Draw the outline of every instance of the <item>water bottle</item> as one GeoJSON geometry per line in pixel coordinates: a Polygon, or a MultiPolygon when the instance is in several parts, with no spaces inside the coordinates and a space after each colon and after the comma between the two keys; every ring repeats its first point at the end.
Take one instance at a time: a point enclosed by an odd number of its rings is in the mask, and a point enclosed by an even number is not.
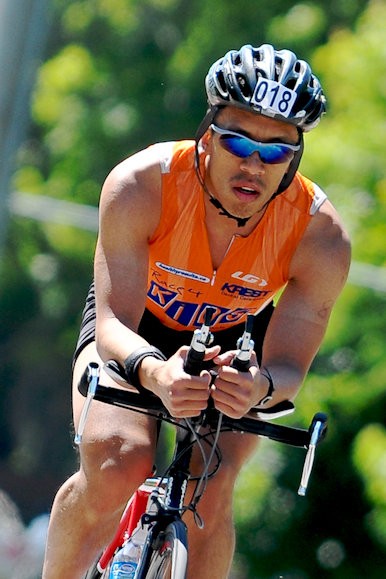
{"type": "MultiPolygon", "coordinates": [[[[121,549],[117,552],[112,561],[109,572],[109,579],[134,579],[143,547],[146,539],[148,529],[148,525],[143,525],[140,517],[129,539],[126,540],[121,549]]],[[[153,513],[156,511],[156,507],[150,497],[151,492],[159,485],[159,479],[149,479],[145,483],[141,485],[138,490],[140,496],[146,500],[146,512],[153,513]]],[[[164,488],[160,487],[159,493],[162,497],[165,492],[164,488]]]]}
{"type": "Polygon", "coordinates": [[[141,553],[141,546],[129,539],[118,552],[113,559],[110,570],[109,579],[134,579],[139,560],[141,553]]]}

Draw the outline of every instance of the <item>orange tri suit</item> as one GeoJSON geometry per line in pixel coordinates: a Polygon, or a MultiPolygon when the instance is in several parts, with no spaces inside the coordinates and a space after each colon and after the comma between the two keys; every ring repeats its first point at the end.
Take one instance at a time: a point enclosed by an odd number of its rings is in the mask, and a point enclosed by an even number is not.
{"type": "MultiPolygon", "coordinates": [[[[203,324],[205,307],[210,306],[215,309],[212,330],[215,335],[214,343],[220,345],[223,352],[234,348],[243,330],[246,313],[257,314],[252,335],[258,360],[260,361],[265,332],[272,314],[274,297],[287,282],[291,259],[310,220],[327,197],[319,187],[298,172],[288,188],[270,201],[263,217],[254,230],[247,236],[235,235],[219,268],[215,272],[213,268],[205,222],[204,192],[195,172],[195,141],[184,141],[151,145],[158,148],[162,178],[162,212],[158,226],[150,241],[150,251],[146,307],[137,332],[167,356],[171,356],[179,347],[190,343],[192,332],[203,324]]],[[[85,346],[95,340],[95,327],[96,315],[94,282],[92,283],[86,299],[74,361],[85,346]]]]}
{"type": "Polygon", "coordinates": [[[244,321],[246,314],[261,312],[287,282],[290,262],[310,220],[326,199],[325,193],[315,184],[298,172],[290,186],[270,202],[261,220],[248,236],[234,235],[218,270],[213,268],[205,222],[204,192],[196,175],[194,167],[194,141],[181,141],[155,145],[162,153],[161,167],[162,177],[162,212],[158,227],[150,241],[150,256],[146,307],[163,325],[175,330],[194,330],[203,323],[205,307],[210,306],[215,309],[212,332],[224,330],[244,321]]]}

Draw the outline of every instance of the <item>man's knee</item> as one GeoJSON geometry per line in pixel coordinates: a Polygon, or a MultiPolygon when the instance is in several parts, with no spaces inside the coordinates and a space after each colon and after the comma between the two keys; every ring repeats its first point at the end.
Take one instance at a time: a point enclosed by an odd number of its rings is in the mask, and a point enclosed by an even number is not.
{"type": "Polygon", "coordinates": [[[94,442],[86,442],[81,453],[80,485],[83,485],[88,509],[95,512],[99,516],[111,514],[121,510],[128,498],[152,471],[154,462],[154,446],[148,441],[133,440],[129,441],[118,436],[112,436],[102,441],[94,442]]]}

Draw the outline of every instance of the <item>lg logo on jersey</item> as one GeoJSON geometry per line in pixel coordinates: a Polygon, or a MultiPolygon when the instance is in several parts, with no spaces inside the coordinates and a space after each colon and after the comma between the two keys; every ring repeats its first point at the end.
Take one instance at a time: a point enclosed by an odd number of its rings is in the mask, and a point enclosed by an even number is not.
{"type": "Polygon", "coordinates": [[[232,274],[231,277],[234,278],[238,279],[247,283],[253,284],[257,284],[261,287],[265,287],[268,283],[267,281],[259,277],[252,274],[245,274],[241,271],[239,271],[232,274]]]}

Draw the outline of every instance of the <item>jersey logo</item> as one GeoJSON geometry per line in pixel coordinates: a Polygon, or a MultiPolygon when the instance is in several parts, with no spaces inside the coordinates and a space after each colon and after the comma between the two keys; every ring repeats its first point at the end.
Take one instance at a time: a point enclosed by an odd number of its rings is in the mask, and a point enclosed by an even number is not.
{"type": "Polygon", "coordinates": [[[182,300],[180,295],[176,292],[161,286],[152,280],[147,295],[148,299],[161,308],[165,315],[172,320],[186,327],[191,326],[199,327],[203,322],[207,305],[215,309],[214,314],[212,318],[213,326],[220,324],[225,325],[230,324],[232,325],[239,322],[249,313],[253,313],[255,309],[244,307],[240,307],[232,309],[206,302],[202,303],[196,303],[182,300]]]}
{"type": "Polygon", "coordinates": [[[197,273],[182,269],[171,266],[158,261],[154,264],[162,270],[172,274],[193,280],[205,283],[210,283],[210,278],[197,273]]]}
{"type": "Polygon", "coordinates": [[[259,299],[268,296],[271,292],[267,290],[254,289],[235,284],[230,284],[227,282],[222,286],[221,291],[227,295],[233,296],[237,296],[241,298],[248,299],[259,299]]]}
{"type": "Polygon", "coordinates": [[[234,278],[238,279],[247,283],[256,284],[257,284],[262,287],[266,286],[268,283],[266,280],[258,276],[256,276],[252,274],[245,274],[241,271],[239,271],[232,274],[231,277],[234,278]]]}

